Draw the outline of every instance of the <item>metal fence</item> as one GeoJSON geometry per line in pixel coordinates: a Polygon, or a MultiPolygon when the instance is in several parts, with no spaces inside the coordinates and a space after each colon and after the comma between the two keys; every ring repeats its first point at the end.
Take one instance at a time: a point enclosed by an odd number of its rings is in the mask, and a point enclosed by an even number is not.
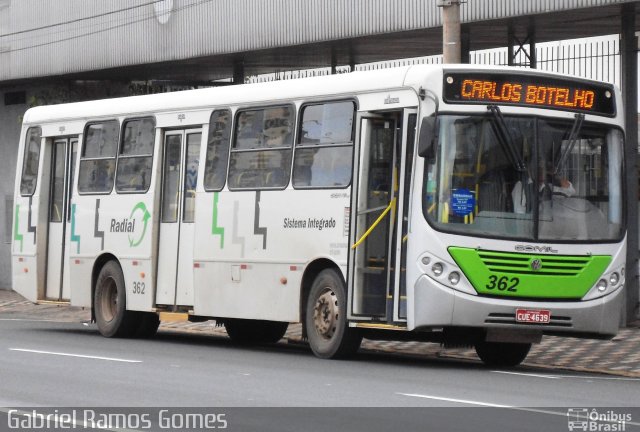
{"type": "MultiPolygon", "coordinates": [[[[620,85],[621,78],[620,61],[620,47],[618,35],[604,37],[539,44],[536,48],[536,66],[537,70],[556,72],[620,85]]],[[[285,71],[279,71],[269,74],[249,77],[247,82],[262,82],[328,75],[333,73],[331,67],[317,69],[285,71]]],[[[355,65],[355,70],[374,70],[420,64],[442,64],[442,55],[435,56],[421,57],[355,65]]],[[[470,64],[495,65],[505,65],[509,64],[507,48],[494,49],[470,52],[470,64]]],[[[524,45],[524,51],[519,51],[515,57],[514,64],[528,67],[529,59],[526,55],[530,46],[524,45]]],[[[349,66],[338,66],[334,73],[345,73],[351,70],[349,66]]]]}

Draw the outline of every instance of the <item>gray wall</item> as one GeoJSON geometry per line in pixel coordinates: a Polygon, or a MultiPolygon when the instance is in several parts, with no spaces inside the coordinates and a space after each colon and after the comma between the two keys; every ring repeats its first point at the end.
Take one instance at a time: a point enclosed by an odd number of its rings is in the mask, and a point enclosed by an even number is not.
{"type": "Polygon", "coordinates": [[[11,275],[10,242],[12,233],[13,199],[14,183],[16,168],[17,152],[21,118],[27,108],[26,104],[4,106],[4,93],[18,89],[7,88],[0,90],[0,288],[11,288],[11,275]]]}
{"type": "MultiPolygon", "coordinates": [[[[71,73],[258,50],[439,27],[442,15],[434,0],[172,0],[173,12],[164,25],[157,17],[152,4],[130,9],[149,0],[121,0],[99,1],[77,0],[0,0],[0,35],[15,34],[0,38],[0,81],[71,73]],[[17,32],[72,20],[80,20],[69,24],[21,33],[17,32]],[[127,8],[130,10],[86,20],[82,18],[127,8]]],[[[471,0],[461,5],[462,22],[509,18],[532,14],[548,15],[553,12],[618,4],[626,0],[471,0]]]]}

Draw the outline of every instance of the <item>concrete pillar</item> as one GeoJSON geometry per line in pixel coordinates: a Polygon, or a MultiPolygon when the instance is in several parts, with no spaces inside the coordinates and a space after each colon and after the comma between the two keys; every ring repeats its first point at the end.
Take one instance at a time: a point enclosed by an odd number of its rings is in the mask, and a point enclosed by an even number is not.
{"type": "Polygon", "coordinates": [[[528,30],[529,50],[529,54],[530,68],[535,69],[537,68],[537,64],[536,41],[536,33],[535,24],[532,18],[528,30]]]}
{"type": "Polygon", "coordinates": [[[514,46],[516,42],[515,36],[515,32],[512,24],[510,23],[508,26],[507,42],[508,58],[508,66],[514,66],[515,62],[515,55],[514,46]]]}
{"type": "Polygon", "coordinates": [[[335,49],[336,48],[332,46],[331,49],[331,74],[336,74],[337,72],[337,54],[335,49]]]}
{"type": "Polygon", "coordinates": [[[236,84],[243,84],[245,80],[245,74],[244,61],[241,59],[234,61],[233,68],[233,83],[236,84]]]}
{"type": "Polygon", "coordinates": [[[438,0],[438,6],[442,7],[443,37],[443,63],[461,63],[461,36],[460,13],[460,0],[438,0]]]}
{"type": "Polygon", "coordinates": [[[470,32],[468,27],[462,27],[461,34],[461,63],[466,64],[470,64],[470,32]]]}
{"type": "Polygon", "coordinates": [[[637,54],[638,41],[635,35],[636,15],[636,3],[627,3],[621,6],[621,53],[622,93],[624,100],[626,136],[625,147],[626,177],[627,227],[626,292],[626,307],[624,311],[627,325],[638,317],[639,294],[638,275],[639,236],[638,217],[638,173],[637,169],[638,137],[638,105],[637,100],[638,96],[637,77],[638,79],[637,54]]]}

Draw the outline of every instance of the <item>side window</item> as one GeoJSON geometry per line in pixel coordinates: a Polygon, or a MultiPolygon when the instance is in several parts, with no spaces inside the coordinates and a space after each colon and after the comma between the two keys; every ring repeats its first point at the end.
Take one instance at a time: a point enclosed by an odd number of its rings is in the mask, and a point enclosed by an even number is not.
{"type": "Polygon", "coordinates": [[[114,178],[116,161],[116,153],[118,141],[119,129],[119,125],[117,120],[113,120],[88,124],[85,129],[84,136],[84,143],[80,162],[78,184],[78,189],[80,193],[108,193],[112,190],[114,178]]]}
{"type": "Polygon", "coordinates": [[[293,187],[298,188],[315,188],[344,187],[350,185],[352,172],[353,142],[353,131],[355,108],[354,102],[335,102],[316,105],[308,105],[303,108],[301,115],[301,122],[299,138],[296,147],[293,172],[293,187]]]}
{"type": "Polygon", "coordinates": [[[155,120],[152,118],[144,118],[140,119],[128,120],[124,122],[123,135],[118,156],[118,163],[116,177],[116,190],[119,192],[144,192],[148,191],[151,179],[154,143],[155,139],[155,120]]]}
{"type": "Polygon", "coordinates": [[[238,115],[235,127],[235,137],[229,167],[229,189],[263,189],[284,188],[289,181],[293,135],[294,111],[293,106],[282,106],[262,109],[241,111],[238,115]]]}
{"type": "Polygon", "coordinates": [[[198,133],[189,133],[186,137],[186,154],[184,180],[183,203],[183,222],[194,222],[195,218],[195,201],[197,182],[202,134],[198,133]]]}
{"type": "Polygon", "coordinates": [[[205,166],[204,183],[205,190],[210,191],[218,191],[222,189],[225,183],[230,141],[231,127],[231,112],[228,110],[218,110],[213,112],[210,119],[205,166]]]}
{"type": "Polygon", "coordinates": [[[21,195],[26,196],[32,195],[35,191],[37,180],[41,141],[41,127],[33,127],[28,129],[25,139],[24,154],[20,190],[21,195]]]}

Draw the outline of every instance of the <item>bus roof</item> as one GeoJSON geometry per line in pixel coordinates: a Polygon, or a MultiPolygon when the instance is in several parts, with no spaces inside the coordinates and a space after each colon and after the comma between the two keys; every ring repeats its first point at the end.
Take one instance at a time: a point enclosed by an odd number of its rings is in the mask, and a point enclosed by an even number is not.
{"type": "MultiPolygon", "coordinates": [[[[333,75],[250,84],[234,85],[147,95],[123,97],[34,107],[28,110],[23,117],[23,124],[41,124],[64,120],[98,118],[188,110],[207,108],[216,106],[271,103],[278,100],[321,97],[343,97],[358,93],[380,91],[407,86],[419,86],[423,84],[427,75],[446,69],[459,70],[512,70],[514,68],[479,65],[417,65],[333,75]]],[[[567,77],[566,75],[519,68],[517,73],[530,74],[538,74],[567,77]]]]}

